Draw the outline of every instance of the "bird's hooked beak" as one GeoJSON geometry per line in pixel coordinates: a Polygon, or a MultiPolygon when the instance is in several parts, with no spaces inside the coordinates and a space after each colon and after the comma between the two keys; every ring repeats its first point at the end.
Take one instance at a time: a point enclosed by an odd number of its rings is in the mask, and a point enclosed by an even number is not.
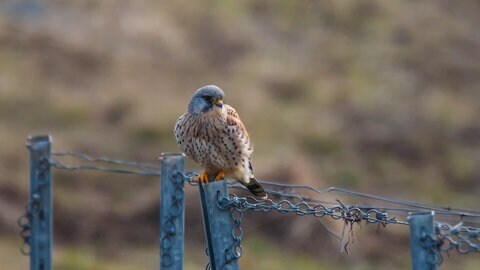
{"type": "Polygon", "coordinates": [[[219,107],[221,109],[223,106],[223,100],[220,98],[214,98],[213,100],[213,104],[217,107],[219,107]]]}

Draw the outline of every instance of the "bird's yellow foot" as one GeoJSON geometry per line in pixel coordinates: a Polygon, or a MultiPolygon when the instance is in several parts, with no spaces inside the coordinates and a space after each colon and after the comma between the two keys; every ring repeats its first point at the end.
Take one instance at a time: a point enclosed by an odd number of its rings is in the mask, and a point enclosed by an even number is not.
{"type": "Polygon", "coordinates": [[[215,178],[215,181],[219,181],[223,179],[225,175],[225,173],[222,169],[217,175],[215,178]]]}
{"type": "Polygon", "coordinates": [[[203,184],[207,184],[208,182],[209,177],[207,173],[205,172],[207,171],[203,171],[200,175],[195,178],[195,182],[199,182],[203,184]]]}

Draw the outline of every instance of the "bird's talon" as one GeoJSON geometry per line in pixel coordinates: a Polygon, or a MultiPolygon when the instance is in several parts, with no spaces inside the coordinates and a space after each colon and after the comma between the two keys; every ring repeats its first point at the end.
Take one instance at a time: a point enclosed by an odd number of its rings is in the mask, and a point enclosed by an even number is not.
{"type": "Polygon", "coordinates": [[[224,171],[222,169],[217,175],[215,178],[215,181],[219,181],[223,179],[225,175],[224,171]]]}
{"type": "Polygon", "coordinates": [[[209,176],[208,175],[204,170],[201,175],[198,178],[199,181],[203,184],[208,184],[208,180],[209,176]]]}

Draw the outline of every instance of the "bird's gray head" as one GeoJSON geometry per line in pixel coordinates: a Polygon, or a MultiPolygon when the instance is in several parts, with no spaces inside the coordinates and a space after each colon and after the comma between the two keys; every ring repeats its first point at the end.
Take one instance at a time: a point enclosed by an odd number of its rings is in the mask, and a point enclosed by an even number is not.
{"type": "Polygon", "coordinates": [[[222,109],[223,105],[224,92],[218,87],[214,85],[208,85],[197,89],[190,101],[188,109],[189,113],[197,114],[201,113],[205,113],[216,108],[222,109]]]}

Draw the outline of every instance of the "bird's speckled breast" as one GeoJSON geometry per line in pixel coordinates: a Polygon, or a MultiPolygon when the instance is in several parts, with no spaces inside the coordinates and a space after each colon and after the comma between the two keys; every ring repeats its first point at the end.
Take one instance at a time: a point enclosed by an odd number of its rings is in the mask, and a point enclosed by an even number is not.
{"type": "MultiPolygon", "coordinates": [[[[228,174],[245,174],[245,170],[248,170],[251,152],[252,152],[248,136],[244,134],[241,127],[237,125],[229,125],[226,114],[219,114],[216,110],[208,113],[196,115],[187,113],[181,116],[177,121],[174,132],[178,143],[186,155],[204,167],[208,174],[216,174],[222,169],[228,174]]],[[[231,177],[238,178],[233,175],[231,177]]]]}

